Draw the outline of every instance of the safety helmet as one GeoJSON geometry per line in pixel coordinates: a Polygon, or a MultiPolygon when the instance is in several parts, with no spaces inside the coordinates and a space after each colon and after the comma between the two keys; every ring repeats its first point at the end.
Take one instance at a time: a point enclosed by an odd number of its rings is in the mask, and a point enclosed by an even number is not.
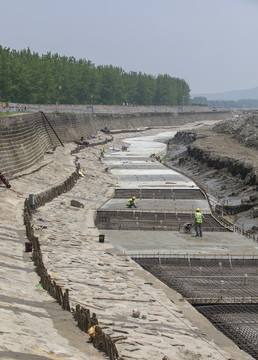
{"type": "Polygon", "coordinates": [[[134,196],[131,198],[134,200],[137,198],[134,196]]]}
{"type": "Polygon", "coordinates": [[[196,208],[197,213],[199,211],[201,210],[198,208],[196,208]]]}

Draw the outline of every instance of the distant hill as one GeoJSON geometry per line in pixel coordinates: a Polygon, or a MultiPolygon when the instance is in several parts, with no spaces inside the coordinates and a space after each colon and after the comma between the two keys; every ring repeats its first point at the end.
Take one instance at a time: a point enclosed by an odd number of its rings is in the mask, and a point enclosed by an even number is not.
{"type": "Polygon", "coordinates": [[[203,94],[191,94],[191,98],[198,97],[206,97],[208,101],[211,100],[223,100],[228,101],[233,100],[235,101],[245,99],[258,99],[258,87],[256,87],[251,89],[241,90],[229,91],[221,93],[203,94]]]}

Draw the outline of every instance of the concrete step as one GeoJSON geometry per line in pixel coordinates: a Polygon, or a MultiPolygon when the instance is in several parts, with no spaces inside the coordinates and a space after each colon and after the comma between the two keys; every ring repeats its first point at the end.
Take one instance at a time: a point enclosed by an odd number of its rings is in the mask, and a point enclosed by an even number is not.
{"type": "Polygon", "coordinates": [[[205,195],[203,193],[200,189],[118,189],[118,187],[115,191],[114,198],[124,198],[128,199],[133,196],[136,196],[137,199],[174,199],[172,200],[179,199],[205,199],[205,195]]]}

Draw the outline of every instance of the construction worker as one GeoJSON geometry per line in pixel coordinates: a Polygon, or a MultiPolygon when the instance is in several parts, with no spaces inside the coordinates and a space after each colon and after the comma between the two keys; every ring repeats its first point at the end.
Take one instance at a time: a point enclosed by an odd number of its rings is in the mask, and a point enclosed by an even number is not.
{"type": "Polygon", "coordinates": [[[134,202],[136,198],[134,195],[133,197],[126,202],[127,207],[132,208],[130,207],[135,207],[136,209],[136,206],[134,202]]]}
{"type": "Polygon", "coordinates": [[[105,150],[104,147],[103,147],[100,152],[100,156],[103,158],[104,158],[104,154],[105,150]]]}
{"type": "Polygon", "coordinates": [[[2,173],[0,171],[0,184],[1,182],[1,181],[5,184],[6,188],[10,189],[11,187],[11,186],[8,181],[2,173]]]}
{"type": "Polygon", "coordinates": [[[199,208],[196,209],[195,218],[195,228],[196,236],[195,234],[196,238],[198,236],[202,237],[202,225],[204,218],[204,217],[201,213],[199,208]]]}
{"type": "Polygon", "coordinates": [[[161,164],[163,160],[161,156],[159,154],[157,157],[156,155],[156,160],[160,162],[161,164]]]}

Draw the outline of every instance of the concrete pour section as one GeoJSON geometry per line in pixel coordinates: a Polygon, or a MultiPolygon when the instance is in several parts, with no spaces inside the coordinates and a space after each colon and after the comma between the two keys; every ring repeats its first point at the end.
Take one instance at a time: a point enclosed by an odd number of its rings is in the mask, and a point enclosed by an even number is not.
{"type": "Polygon", "coordinates": [[[196,237],[192,234],[184,234],[179,232],[169,231],[135,231],[125,230],[121,231],[111,230],[103,230],[108,240],[114,244],[121,252],[128,254],[134,254],[138,253],[147,254],[162,253],[179,255],[177,254],[187,254],[195,256],[209,254],[219,256],[227,254],[236,255],[244,255],[251,258],[254,254],[258,254],[258,244],[238,234],[230,232],[208,232],[204,233],[202,238],[196,237]]]}
{"type": "Polygon", "coordinates": [[[168,169],[161,164],[156,160],[151,159],[150,157],[142,160],[134,159],[130,158],[130,160],[126,159],[121,152],[119,159],[117,153],[115,153],[115,161],[113,161],[112,156],[114,154],[110,154],[107,158],[107,163],[108,167],[117,178],[118,180],[118,187],[127,188],[148,188],[153,187],[180,188],[184,187],[191,188],[197,188],[195,184],[189,179],[171,169],[168,169]],[[157,163],[153,163],[154,160],[157,163]]]}
{"type": "MultiPolygon", "coordinates": [[[[101,230],[106,236],[108,240],[112,243],[121,251],[127,253],[134,253],[141,252],[146,253],[165,252],[199,254],[248,254],[250,255],[258,253],[258,248],[257,243],[238,234],[230,232],[205,232],[202,238],[194,237],[194,230],[191,234],[187,234],[177,231],[138,231],[125,230],[121,231],[113,230],[101,230]]],[[[166,142],[174,136],[176,132],[165,132],[155,136],[151,136],[131,138],[124,140],[129,146],[127,151],[109,153],[105,158],[105,162],[110,170],[117,178],[117,188],[129,189],[148,188],[153,188],[154,191],[158,189],[170,188],[197,189],[196,184],[186,177],[172,170],[165,167],[155,159],[149,157],[153,154],[164,156],[166,153],[166,142]]],[[[168,200],[158,199],[136,199],[137,209],[127,209],[125,199],[109,199],[99,210],[103,211],[126,210],[130,212],[134,211],[137,217],[138,212],[145,211],[172,211],[191,212],[194,214],[196,207],[200,208],[203,214],[209,214],[210,210],[209,205],[206,199],[201,200],[193,199],[168,200]]]]}
{"type": "Polygon", "coordinates": [[[176,132],[166,132],[155,136],[150,136],[126,139],[125,142],[130,145],[127,151],[121,152],[112,152],[105,156],[105,162],[110,170],[118,179],[117,187],[129,188],[136,187],[143,188],[156,187],[154,188],[161,187],[173,188],[178,187],[197,188],[196,184],[189,179],[173,170],[165,167],[154,158],[149,157],[153,154],[164,156],[167,150],[167,145],[161,141],[165,142],[174,136],[176,132]]]}
{"type": "MultiPolygon", "coordinates": [[[[163,211],[170,212],[168,211],[179,212],[194,212],[197,207],[202,208],[202,214],[210,213],[208,202],[199,199],[191,200],[191,208],[185,207],[188,205],[188,201],[181,199],[176,200],[152,199],[136,199],[137,205],[137,212],[142,211],[149,211],[154,212],[159,211],[163,211]]],[[[101,206],[101,210],[125,210],[129,212],[136,211],[136,209],[131,209],[125,208],[126,200],[124,199],[111,199],[101,206]]]]}
{"type": "Polygon", "coordinates": [[[175,132],[165,132],[155,136],[150,136],[134,138],[129,138],[123,141],[130,145],[127,151],[121,152],[110,152],[105,158],[105,162],[112,173],[117,177],[118,181],[117,186],[123,188],[175,188],[187,187],[188,188],[196,188],[196,184],[189,179],[174,171],[165,167],[155,159],[150,158],[151,154],[163,156],[166,154],[167,146],[164,142],[166,142],[175,135],[175,132]]]}

